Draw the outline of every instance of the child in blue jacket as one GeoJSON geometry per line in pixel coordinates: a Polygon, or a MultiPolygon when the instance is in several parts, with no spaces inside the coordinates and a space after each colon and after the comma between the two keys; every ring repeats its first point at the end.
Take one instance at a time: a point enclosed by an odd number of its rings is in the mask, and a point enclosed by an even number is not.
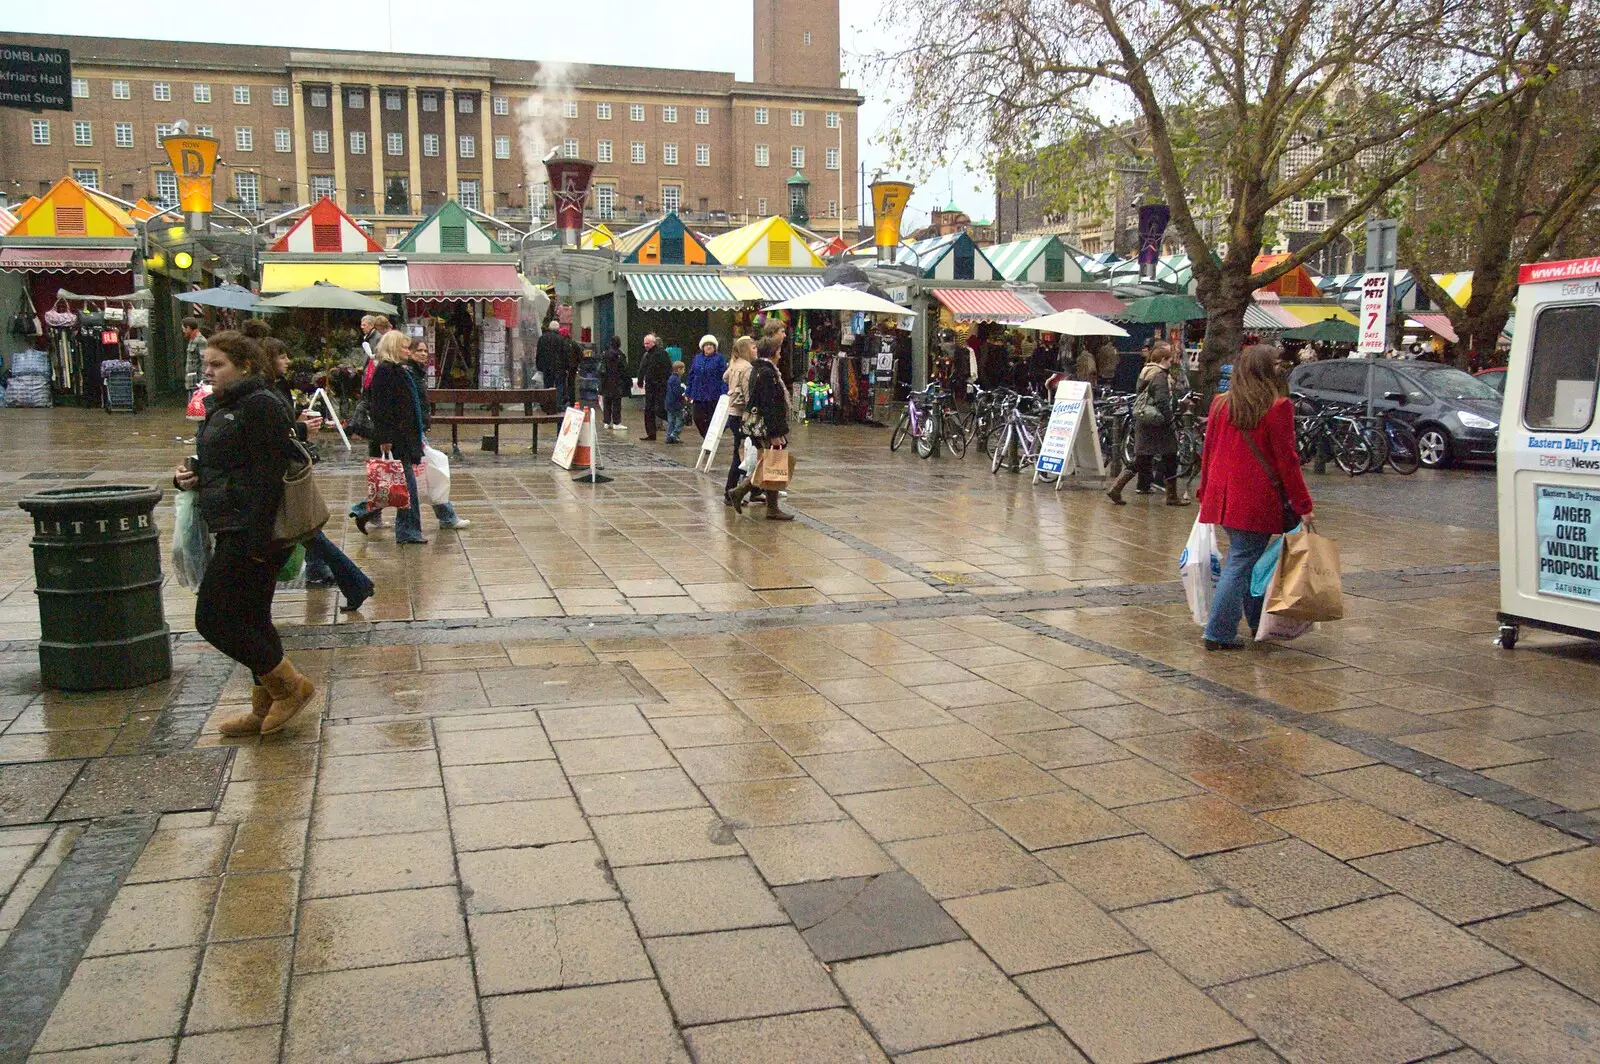
{"type": "Polygon", "coordinates": [[[667,443],[673,444],[681,443],[680,435],[684,424],[686,399],[685,368],[683,361],[675,361],[672,365],[672,373],[668,380],[665,406],[667,418],[667,443]]]}

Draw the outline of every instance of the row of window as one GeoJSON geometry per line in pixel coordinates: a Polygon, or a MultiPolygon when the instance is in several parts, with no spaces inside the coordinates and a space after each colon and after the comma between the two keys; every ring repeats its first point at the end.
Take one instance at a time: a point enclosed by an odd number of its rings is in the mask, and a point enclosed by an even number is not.
{"type": "MultiPolygon", "coordinates": [[[[164,81],[152,82],[152,99],[158,102],[169,102],[173,100],[172,83],[164,81]]],[[[111,98],[118,100],[131,100],[131,81],[117,79],[111,81],[111,98]]],[[[210,83],[192,83],[192,100],[196,103],[211,103],[213,99],[210,83]]],[[[234,104],[247,105],[252,102],[252,87],[247,85],[234,85],[231,90],[234,104]]],[[[88,98],[91,94],[89,79],[75,77],[72,81],[72,93],[75,98],[88,98]]],[[[285,87],[272,87],[271,99],[274,106],[290,106],[290,90],[285,87]]]]}

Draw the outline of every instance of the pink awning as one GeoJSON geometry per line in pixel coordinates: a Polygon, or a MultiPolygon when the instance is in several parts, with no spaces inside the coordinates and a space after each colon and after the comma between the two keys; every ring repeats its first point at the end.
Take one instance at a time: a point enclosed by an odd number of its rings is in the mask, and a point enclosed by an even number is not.
{"type": "Polygon", "coordinates": [[[1048,291],[1040,293],[1054,310],[1061,311],[1072,309],[1078,309],[1102,318],[1114,319],[1123,315],[1127,309],[1125,303],[1107,291],[1048,291]]]}
{"type": "Polygon", "coordinates": [[[1414,322],[1419,326],[1425,328],[1451,343],[1458,342],[1458,336],[1450,322],[1447,315],[1440,313],[1418,313],[1410,316],[1410,320],[1407,324],[1414,322]]]}
{"type": "Polygon", "coordinates": [[[47,272],[51,271],[103,273],[132,271],[133,248],[54,247],[7,247],[0,250],[0,269],[19,272],[47,272]]]}
{"type": "Polygon", "coordinates": [[[514,265],[510,263],[465,263],[411,262],[408,267],[409,279],[408,299],[459,300],[515,298],[522,295],[521,284],[514,265]]]}
{"type": "Polygon", "coordinates": [[[934,289],[932,293],[938,301],[951,310],[958,321],[1013,323],[1025,321],[1040,315],[1010,291],[975,289],[934,289]]]}

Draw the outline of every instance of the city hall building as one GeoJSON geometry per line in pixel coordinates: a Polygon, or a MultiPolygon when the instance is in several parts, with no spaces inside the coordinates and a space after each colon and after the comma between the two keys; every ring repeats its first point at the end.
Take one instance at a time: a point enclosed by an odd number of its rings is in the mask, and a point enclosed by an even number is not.
{"type": "Polygon", "coordinates": [[[539,62],[56,35],[8,36],[9,42],[71,49],[74,105],[71,113],[0,110],[0,200],[13,204],[42,193],[64,175],[124,199],[175,204],[178,184],[159,142],[179,121],[220,141],[216,201],[257,221],[325,196],[371,226],[378,242],[389,247],[448,197],[521,229],[552,214],[543,168],[530,172],[524,163],[523,126],[536,123],[553,151],[596,161],[590,216],[619,228],[675,209],[702,228],[721,228],[771,214],[789,214],[797,171],[809,181],[809,213],[823,229],[840,216],[853,228],[860,219],[857,167],[857,92],[840,86],[839,0],[754,0],[754,81],[740,82],[729,73],[598,65],[543,71],[539,62]]]}

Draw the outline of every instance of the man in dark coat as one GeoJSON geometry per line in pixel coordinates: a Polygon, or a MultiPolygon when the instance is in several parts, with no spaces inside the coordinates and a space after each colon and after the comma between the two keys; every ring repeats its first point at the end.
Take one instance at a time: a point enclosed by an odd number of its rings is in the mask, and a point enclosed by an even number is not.
{"type": "Polygon", "coordinates": [[[639,363],[637,382],[645,389],[644,404],[645,435],[639,439],[646,441],[655,441],[658,419],[665,419],[665,398],[668,378],[672,373],[671,359],[655,334],[645,334],[643,341],[644,350],[639,363]]]}
{"type": "Polygon", "coordinates": [[[567,383],[566,365],[567,359],[567,347],[565,338],[554,328],[548,328],[541,333],[536,346],[535,367],[543,376],[545,387],[557,389],[557,400],[560,407],[565,408],[570,402],[572,395],[567,383]]]}

